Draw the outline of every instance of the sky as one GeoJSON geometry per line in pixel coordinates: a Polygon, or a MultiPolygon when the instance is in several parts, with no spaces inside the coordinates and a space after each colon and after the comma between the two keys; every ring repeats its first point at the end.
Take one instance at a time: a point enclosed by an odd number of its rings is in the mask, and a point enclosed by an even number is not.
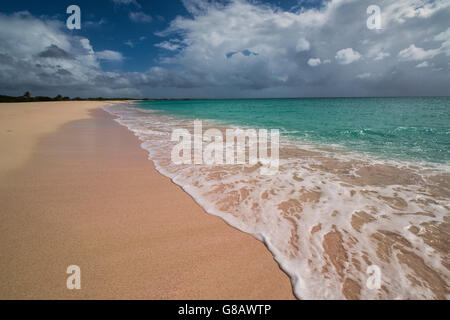
{"type": "Polygon", "coordinates": [[[35,95],[82,97],[187,98],[247,98],[373,96],[421,96],[450,95],[450,0],[235,0],[68,0],[51,1],[16,0],[0,2],[0,94],[19,96],[28,91],[35,95]],[[69,30],[65,21],[71,16],[65,12],[70,5],[78,5],[81,11],[81,30],[69,30]],[[366,20],[373,21],[372,10],[368,15],[367,10],[373,4],[380,8],[379,28],[369,28],[366,20]]]}

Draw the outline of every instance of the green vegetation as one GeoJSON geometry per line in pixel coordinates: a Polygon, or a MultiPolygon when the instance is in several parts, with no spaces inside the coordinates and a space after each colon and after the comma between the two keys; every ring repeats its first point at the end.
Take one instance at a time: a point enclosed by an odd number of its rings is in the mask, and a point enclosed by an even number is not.
{"type": "Polygon", "coordinates": [[[189,98],[164,98],[154,99],[144,98],[140,99],[132,98],[106,98],[102,97],[90,98],[82,98],[78,97],[72,98],[59,95],[53,98],[45,96],[39,96],[33,97],[30,92],[27,91],[23,96],[13,97],[15,96],[0,95],[0,103],[25,102],[30,102],[53,101],[107,101],[112,100],[117,101],[132,100],[151,101],[188,100],[196,100],[189,98]]]}
{"type": "MultiPolygon", "coordinates": [[[[27,91],[23,96],[13,97],[15,96],[0,95],[0,103],[23,102],[29,102],[52,101],[94,101],[117,100],[139,100],[141,99],[125,98],[105,98],[101,97],[93,98],[82,98],[78,97],[74,98],[66,97],[59,95],[53,98],[45,96],[39,96],[33,97],[30,92],[27,91]]],[[[143,99],[146,100],[148,99],[143,99]]]]}

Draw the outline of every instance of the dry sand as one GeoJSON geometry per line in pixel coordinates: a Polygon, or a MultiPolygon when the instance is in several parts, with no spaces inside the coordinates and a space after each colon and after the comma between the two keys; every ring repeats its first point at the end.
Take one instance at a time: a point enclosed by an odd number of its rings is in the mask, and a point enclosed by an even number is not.
{"type": "Polygon", "coordinates": [[[0,299],[167,299],[294,299],[289,278],[281,271],[270,253],[260,241],[229,226],[219,218],[207,214],[182,190],[157,172],[136,138],[125,128],[115,123],[110,115],[98,108],[105,103],[95,102],[53,102],[49,103],[0,104],[0,275],[0,299]],[[82,290],[66,290],[66,268],[73,264],[80,266],[82,290]]]}

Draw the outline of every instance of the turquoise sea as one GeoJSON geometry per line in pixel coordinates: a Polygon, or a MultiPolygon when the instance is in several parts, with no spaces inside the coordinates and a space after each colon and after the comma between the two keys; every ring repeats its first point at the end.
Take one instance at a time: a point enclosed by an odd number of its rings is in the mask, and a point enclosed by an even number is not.
{"type": "Polygon", "coordinates": [[[218,120],[226,124],[275,129],[280,129],[283,134],[314,143],[338,145],[351,151],[366,152],[377,156],[407,160],[445,163],[450,161],[450,97],[412,97],[410,98],[314,98],[292,99],[254,99],[232,100],[176,100],[139,102],[139,107],[147,109],[157,110],[163,113],[187,119],[209,119],[218,120]]]}
{"type": "Polygon", "coordinates": [[[430,97],[426,98],[369,98],[217,100],[149,101],[111,105],[105,109],[116,117],[116,121],[130,130],[141,140],[141,147],[147,151],[157,170],[185,190],[206,212],[220,217],[228,223],[262,241],[291,280],[296,296],[302,299],[343,299],[357,296],[361,299],[449,299],[450,270],[448,255],[450,216],[450,97],[430,97]],[[278,129],[285,135],[280,140],[280,163],[277,171],[268,176],[249,164],[215,164],[177,163],[172,160],[172,154],[179,142],[171,138],[175,129],[182,128],[192,133],[195,118],[203,120],[203,129],[214,128],[225,129],[229,127],[278,129]],[[381,291],[367,286],[368,275],[367,270],[379,270],[381,291]]]}

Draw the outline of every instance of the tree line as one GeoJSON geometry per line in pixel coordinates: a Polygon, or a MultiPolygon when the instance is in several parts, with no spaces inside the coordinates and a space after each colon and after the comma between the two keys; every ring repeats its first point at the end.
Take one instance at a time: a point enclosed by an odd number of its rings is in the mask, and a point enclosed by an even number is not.
{"type": "MultiPolygon", "coordinates": [[[[32,96],[30,92],[27,91],[24,95],[20,96],[14,96],[0,95],[0,103],[13,102],[30,102],[53,101],[94,101],[117,100],[137,100],[137,99],[120,97],[122,98],[105,98],[101,97],[87,98],[82,98],[78,97],[72,98],[66,96],[58,95],[54,97],[42,96],[32,96]]],[[[147,99],[138,99],[140,100],[149,100],[147,99]]]]}

